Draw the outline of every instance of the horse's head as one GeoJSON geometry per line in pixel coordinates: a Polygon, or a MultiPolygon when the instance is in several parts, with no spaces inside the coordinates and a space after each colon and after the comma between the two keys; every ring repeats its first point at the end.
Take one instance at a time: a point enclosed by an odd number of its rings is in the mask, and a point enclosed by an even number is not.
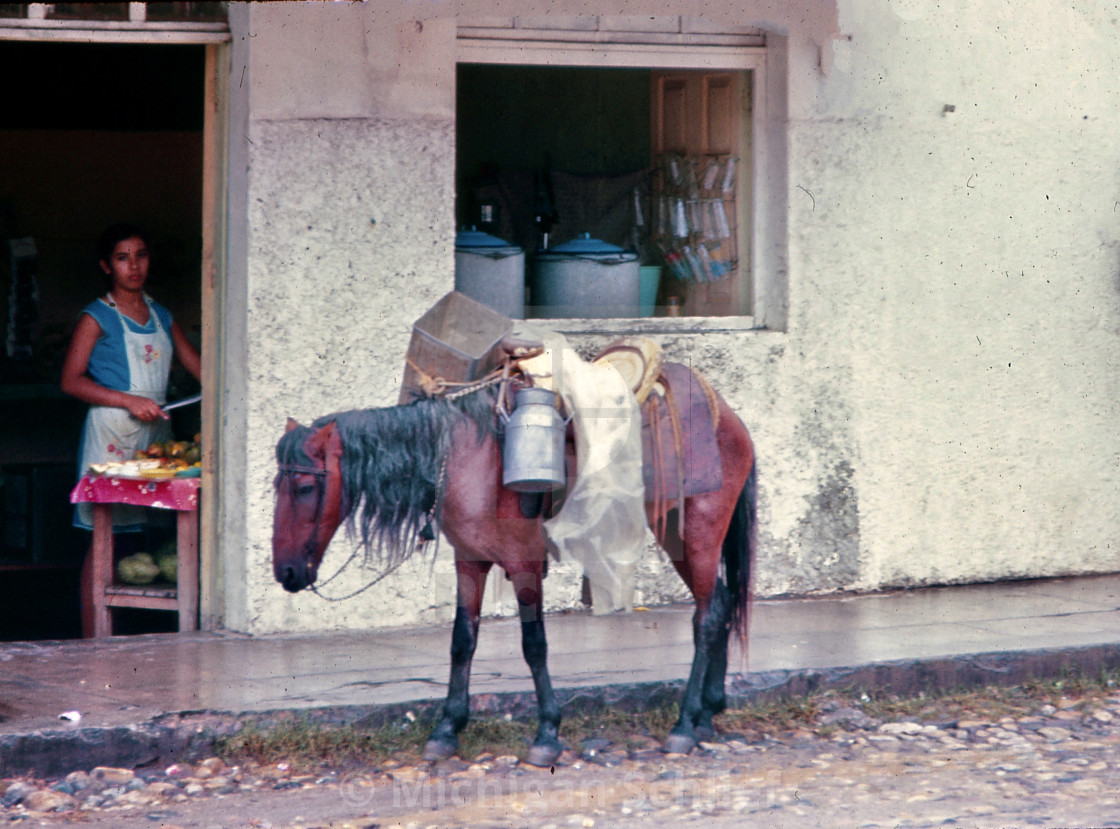
{"type": "Polygon", "coordinates": [[[277,446],[278,474],[275,481],[276,498],[273,532],[273,568],[275,577],[288,592],[296,592],[314,584],[325,549],[348,512],[341,471],[342,445],[335,423],[331,422],[316,430],[302,426],[289,418],[286,431],[277,446]]]}

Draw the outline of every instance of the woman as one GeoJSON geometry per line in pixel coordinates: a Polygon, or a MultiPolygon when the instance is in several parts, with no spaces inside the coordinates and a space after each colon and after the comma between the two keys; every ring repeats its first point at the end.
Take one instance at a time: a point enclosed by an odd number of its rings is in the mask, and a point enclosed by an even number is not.
{"type": "MultiPolygon", "coordinates": [[[[174,354],[189,373],[200,380],[200,356],[166,308],[150,299],[143,290],[149,274],[149,247],[145,233],[131,224],[114,224],[101,235],[97,250],[100,266],[108,278],[109,291],[82,310],[62,366],[61,391],[91,404],[83,429],[79,457],[79,475],[93,463],[128,460],[153,442],[172,438],[167,414],[162,409],[174,354]]],[[[114,532],[141,531],[146,523],[142,507],[114,506],[114,532]]],[[[83,503],[76,507],[74,525],[92,531],[92,505],[83,503]]]]}

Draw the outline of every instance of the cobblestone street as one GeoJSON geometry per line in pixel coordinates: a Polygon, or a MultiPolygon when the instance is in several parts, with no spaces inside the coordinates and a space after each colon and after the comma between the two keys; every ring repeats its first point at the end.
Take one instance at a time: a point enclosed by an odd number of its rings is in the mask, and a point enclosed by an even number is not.
{"type": "Polygon", "coordinates": [[[1,816],[11,824],[200,829],[283,829],[405,827],[599,827],[684,824],[711,826],[827,827],[1120,827],[1120,696],[1075,698],[1028,705],[995,718],[961,716],[949,722],[914,718],[881,720],[866,714],[858,701],[833,697],[818,706],[813,720],[796,730],[764,735],[727,735],[687,757],[662,754],[652,738],[633,737],[626,748],[595,739],[564,753],[554,770],[527,767],[512,756],[481,755],[470,762],[456,759],[433,765],[387,763],[376,769],[301,771],[282,764],[230,766],[219,759],[149,771],[102,768],[56,781],[21,779],[0,781],[1,816]]]}

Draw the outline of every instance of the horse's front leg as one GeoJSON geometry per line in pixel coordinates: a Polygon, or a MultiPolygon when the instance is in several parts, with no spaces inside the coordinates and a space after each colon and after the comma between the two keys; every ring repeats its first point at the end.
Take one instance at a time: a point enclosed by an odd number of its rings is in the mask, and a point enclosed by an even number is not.
{"type": "Polygon", "coordinates": [[[423,749],[423,759],[431,761],[446,759],[458,751],[458,734],[469,720],[469,683],[471,664],[477,643],[481,605],[486,576],[491,566],[490,561],[461,561],[456,559],[457,583],[457,606],[451,641],[451,666],[447,698],[442,716],[423,749]]]}
{"type": "Polygon", "coordinates": [[[516,591],[521,623],[523,654],[533,678],[538,704],[538,731],[526,757],[526,762],[537,767],[551,767],[563,750],[559,739],[560,709],[552,686],[547,664],[547,643],[545,633],[543,613],[542,573],[539,565],[530,571],[510,574],[516,591]]]}

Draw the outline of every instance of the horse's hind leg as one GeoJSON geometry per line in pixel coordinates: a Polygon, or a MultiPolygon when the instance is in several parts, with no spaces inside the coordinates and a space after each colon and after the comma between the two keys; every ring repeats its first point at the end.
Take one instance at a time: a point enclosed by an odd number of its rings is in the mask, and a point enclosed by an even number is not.
{"type": "Polygon", "coordinates": [[[721,548],[716,537],[709,538],[713,526],[697,511],[690,514],[691,526],[687,543],[681,540],[677,530],[676,512],[670,513],[664,544],[666,550],[676,569],[694,596],[696,607],[693,620],[694,658],[680,705],[680,714],[663,747],[666,752],[688,754],[700,739],[710,738],[712,734],[712,717],[722,709],[725,703],[724,689],[731,610],[731,603],[727,588],[717,577],[721,548]]]}
{"type": "Polygon", "coordinates": [[[532,674],[538,703],[538,731],[526,756],[526,763],[540,767],[551,766],[563,750],[559,740],[560,708],[553,689],[547,664],[547,644],[544,625],[543,610],[542,575],[540,564],[523,571],[511,573],[519,608],[522,633],[522,644],[523,654],[532,674]]]}
{"type": "Polygon", "coordinates": [[[697,600],[697,607],[693,619],[694,657],[689,677],[681,700],[679,717],[664,744],[664,750],[671,753],[688,754],[700,740],[712,736],[712,718],[724,705],[723,683],[726,667],[726,651],[728,636],[728,611],[726,597],[722,590],[714,589],[706,601],[697,600]]]}
{"type": "Polygon", "coordinates": [[[432,761],[446,759],[458,751],[458,734],[469,720],[469,683],[471,664],[477,643],[481,605],[486,576],[491,566],[489,561],[457,561],[457,607],[452,636],[451,651],[451,667],[448,693],[442,716],[423,749],[423,759],[432,761]]]}
{"type": "Polygon", "coordinates": [[[701,693],[701,710],[694,729],[694,734],[697,740],[711,740],[715,733],[712,721],[714,716],[726,708],[725,680],[728,661],[728,645],[730,630],[730,594],[721,579],[716,585],[713,595],[712,612],[716,617],[715,627],[716,635],[708,654],[708,662],[703,681],[701,693]]]}

